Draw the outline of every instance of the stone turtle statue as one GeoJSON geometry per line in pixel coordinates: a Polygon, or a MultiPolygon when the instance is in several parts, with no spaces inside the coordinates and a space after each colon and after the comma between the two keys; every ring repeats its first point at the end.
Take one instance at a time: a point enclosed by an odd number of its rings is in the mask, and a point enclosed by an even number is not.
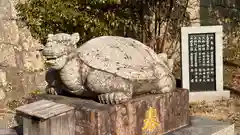
{"type": "Polygon", "coordinates": [[[63,33],[59,33],[54,35],[49,33],[47,43],[42,53],[46,58],[46,63],[59,77],[53,77],[53,81],[47,81],[49,85],[46,89],[47,92],[53,94],[58,94],[59,85],[63,91],[66,91],[78,96],[85,96],[90,97],[94,94],[98,96],[99,102],[107,104],[117,104],[125,102],[132,98],[133,95],[148,93],[164,93],[174,91],[176,86],[175,78],[172,73],[173,65],[173,61],[167,58],[167,55],[163,53],[157,55],[153,50],[135,39],[116,36],[103,36],[94,38],[86,42],[77,48],[77,43],[79,40],[78,32],[71,35],[63,33]]]}

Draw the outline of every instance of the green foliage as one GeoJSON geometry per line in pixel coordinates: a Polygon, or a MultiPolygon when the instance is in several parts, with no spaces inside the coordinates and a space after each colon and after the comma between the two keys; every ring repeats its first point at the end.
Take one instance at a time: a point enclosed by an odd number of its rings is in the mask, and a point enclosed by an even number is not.
{"type": "Polygon", "coordinates": [[[46,40],[47,34],[63,32],[68,33],[78,32],[81,37],[80,44],[94,37],[105,35],[111,35],[126,36],[134,38],[144,42],[158,37],[162,31],[161,27],[166,25],[162,22],[167,22],[167,25],[170,25],[167,30],[172,39],[176,39],[176,35],[179,35],[181,24],[186,22],[186,18],[185,11],[187,2],[183,2],[171,0],[155,0],[151,1],[147,0],[138,1],[130,0],[92,0],[87,1],[77,0],[29,0],[23,4],[18,4],[16,8],[20,11],[19,15],[24,22],[29,26],[34,37],[40,38],[44,42],[46,40]],[[175,12],[172,12],[173,8],[175,12]]]}
{"type": "MultiPolygon", "coordinates": [[[[31,29],[33,36],[39,38],[44,42],[46,40],[47,34],[52,33],[56,33],[63,32],[68,33],[79,32],[81,39],[80,43],[84,42],[94,37],[105,35],[124,35],[124,32],[122,30],[123,26],[127,26],[132,24],[136,24],[135,18],[138,18],[137,10],[133,11],[131,6],[119,6],[118,1],[110,0],[90,0],[90,2],[83,2],[80,0],[67,0],[63,1],[59,0],[28,0],[26,3],[17,5],[17,9],[20,11],[19,15],[27,24],[31,29]]],[[[132,30],[131,28],[127,30],[132,30]]]]}

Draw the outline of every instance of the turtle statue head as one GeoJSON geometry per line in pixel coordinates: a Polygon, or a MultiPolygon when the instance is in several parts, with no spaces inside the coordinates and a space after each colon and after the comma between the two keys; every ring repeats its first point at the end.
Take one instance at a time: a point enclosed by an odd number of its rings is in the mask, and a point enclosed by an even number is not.
{"type": "Polygon", "coordinates": [[[68,58],[68,54],[72,52],[73,50],[77,48],[77,42],[78,42],[80,38],[78,33],[69,34],[63,33],[59,33],[54,35],[52,34],[48,34],[47,42],[42,52],[44,54],[42,55],[46,57],[46,63],[50,68],[58,70],[62,68],[63,68],[66,63],[68,58]]]}

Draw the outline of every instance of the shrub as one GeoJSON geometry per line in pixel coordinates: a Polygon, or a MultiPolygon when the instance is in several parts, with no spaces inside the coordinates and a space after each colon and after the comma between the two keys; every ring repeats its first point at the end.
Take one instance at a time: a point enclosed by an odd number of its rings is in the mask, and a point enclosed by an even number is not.
{"type": "Polygon", "coordinates": [[[57,33],[62,32],[69,33],[78,32],[81,38],[79,43],[82,43],[94,37],[104,35],[119,35],[124,36],[124,33],[133,33],[131,32],[124,32],[123,28],[128,31],[134,31],[133,25],[137,24],[138,16],[138,10],[128,5],[122,6],[114,2],[114,0],[101,0],[103,1],[95,0],[90,0],[90,2],[83,2],[80,0],[29,0],[23,4],[18,4],[16,9],[20,11],[19,14],[20,18],[29,26],[32,33],[35,38],[40,38],[43,43],[45,42],[48,33],[57,33]]]}

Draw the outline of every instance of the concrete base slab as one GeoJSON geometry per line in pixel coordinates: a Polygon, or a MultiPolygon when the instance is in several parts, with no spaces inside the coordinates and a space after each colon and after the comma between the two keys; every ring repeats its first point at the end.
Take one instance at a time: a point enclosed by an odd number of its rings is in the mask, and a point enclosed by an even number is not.
{"type": "Polygon", "coordinates": [[[187,127],[176,130],[166,134],[164,135],[234,135],[234,124],[232,124],[225,122],[218,121],[212,120],[206,118],[194,116],[192,117],[191,118],[191,125],[187,126],[187,127]]]}
{"type": "Polygon", "coordinates": [[[209,102],[222,99],[222,98],[226,98],[226,99],[230,98],[230,91],[203,91],[199,92],[190,92],[189,95],[189,100],[190,104],[192,102],[196,102],[205,100],[205,101],[209,102]]]}

